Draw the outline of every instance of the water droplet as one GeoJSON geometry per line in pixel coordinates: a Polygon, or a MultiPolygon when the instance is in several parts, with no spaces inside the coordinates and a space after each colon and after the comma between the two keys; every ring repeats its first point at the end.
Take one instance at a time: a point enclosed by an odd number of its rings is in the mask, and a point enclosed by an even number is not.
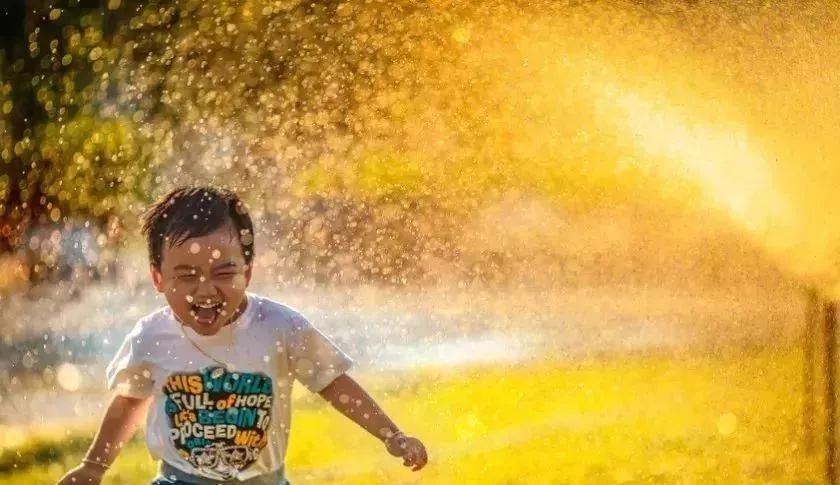
{"type": "Polygon", "coordinates": [[[457,28],[453,31],[452,36],[453,40],[460,44],[465,44],[469,43],[471,37],[471,33],[468,27],[461,26],[457,28]]]}
{"type": "Polygon", "coordinates": [[[728,412],[721,415],[718,420],[717,425],[717,429],[719,434],[723,436],[728,436],[734,433],[737,427],[737,418],[732,412],[728,412]]]}
{"type": "Polygon", "coordinates": [[[69,363],[63,363],[57,367],[56,378],[59,385],[64,389],[71,392],[76,391],[81,387],[82,379],[81,373],[76,365],[69,363]]]}

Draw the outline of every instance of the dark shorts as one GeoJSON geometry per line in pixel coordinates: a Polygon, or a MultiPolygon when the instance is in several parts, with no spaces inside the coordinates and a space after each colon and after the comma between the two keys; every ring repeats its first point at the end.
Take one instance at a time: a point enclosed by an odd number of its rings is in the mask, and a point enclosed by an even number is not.
{"type": "Polygon", "coordinates": [[[292,485],[285,477],[283,469],[268,474],[262,475],[243,481],[235,479],[224,481],[215,480],[189,474],[182,471],[172,466],[165,462],[161,462],[158,475],[152,480],[151,485],[214,485],[225,484],[248,485],[292,485]]]}

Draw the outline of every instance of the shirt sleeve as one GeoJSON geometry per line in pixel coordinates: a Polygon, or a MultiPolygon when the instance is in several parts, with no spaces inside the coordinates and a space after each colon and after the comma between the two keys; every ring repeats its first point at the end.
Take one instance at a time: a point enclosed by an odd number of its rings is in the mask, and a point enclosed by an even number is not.
{"type": "Polygon", "coordinates": [[[292,371],[296,379],[312,392],[316,393],[321,391],[337,377],[346,372],[353,366],[354,362],[334,343],[326,336],[317,329],[303,315],[297,314],[292,318],[292,326],[288,349],[288,353],[292,371]]]}
{"type": "Polygon", "coordinates": [[[116,391],[118,395],[140,399],[148,397],[152,394],[154,387],[151,362],[141,357],[139,349],[139,338],[136,332],[132,331],[125,338],[117,352],[106,368],[107,389],[116,391]]]}

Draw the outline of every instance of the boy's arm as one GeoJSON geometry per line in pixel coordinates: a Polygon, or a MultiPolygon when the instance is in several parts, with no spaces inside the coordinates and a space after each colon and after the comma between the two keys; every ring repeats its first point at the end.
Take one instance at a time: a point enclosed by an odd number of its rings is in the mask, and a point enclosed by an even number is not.
{"type": "Polygon", "coordinates": [[[421,469],[428,461],[426,450],[422,443],[417,439],[405,435],[356,381],[346,374],[342,374],[336,378],[318,394],[331,403],[336,409],[384,443],[388,451],[394,456],[403,457],[405,466],[410,466],[415,471],[421,469]]]}
{"type": "Polygon", "coordinates": [[[97,433],[81,464],[70,471],[59,481],[59,485],[77,485],[98,484],[107,469],[134,434],[151,398],[145,398],[141,399],[115,395],[108,406],[97,433]]]}

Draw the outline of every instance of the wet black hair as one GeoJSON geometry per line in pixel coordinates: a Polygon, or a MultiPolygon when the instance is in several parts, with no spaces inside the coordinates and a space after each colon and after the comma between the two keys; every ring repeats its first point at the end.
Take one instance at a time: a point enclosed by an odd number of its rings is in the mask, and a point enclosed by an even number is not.
{"type": "Polygon", "coordinates": [[[252,221],[244,204],[234,192],[223,188],[208,186],[191,186],[178,188],[170,192],[148,207],[142,217],[142,234],[147,238],[149,257],[152,265],[160,269],[162,262],[163,244],[168,241],[170,247],[182,244],[189,238],[204,236],[213,232],[227,224],[231,225],[239,238],[246,264],[250,267],[254,254],[254,234],[252,221]]]}

